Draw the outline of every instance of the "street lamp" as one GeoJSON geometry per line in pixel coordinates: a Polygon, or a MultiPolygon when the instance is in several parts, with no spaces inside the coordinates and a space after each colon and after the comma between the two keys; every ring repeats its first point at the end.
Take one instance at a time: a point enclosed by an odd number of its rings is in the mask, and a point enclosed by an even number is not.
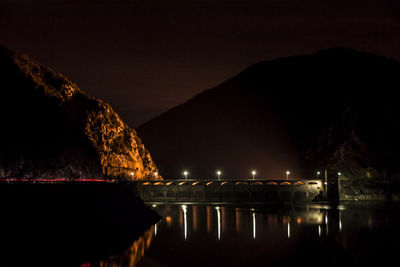
{"type": "Polygon", "coordinates": [[[220,177],[222,172],[219,170],[217,170],[217,175],[219,181],[220,179],[220,177]]]}
{"type": "Polygon", "coordinates": [[[290,173],[290,171],[286,171],[286,177],[288,180],[290,173]]]}
{"type": "Polygon", "coordinates": [[[183,173],[185,177],[185,180],[187,180],[188,173],[189,172],[185,170],[183,173]]]}
{"type": "Polygon", "coordinates": [[[341,174],[341,172],[338,172],[338,176],[342,175],[341,174]]]}
{"type": "Polygon", "coordinates": [[[256,171],[254,170],[252,170],[251,174],[252,172],[253,181],[255,179],[256,171]]]}
{"type": "Polygon", "coordinates": [[[154,176],[157,177],[158,176],[158,172],[154,172],[154,176]]]}
{"type": "Polygon", "coordinates": [[[320,172],[321,171],[317,171],[317,180],[319,178],[320,172]]]}

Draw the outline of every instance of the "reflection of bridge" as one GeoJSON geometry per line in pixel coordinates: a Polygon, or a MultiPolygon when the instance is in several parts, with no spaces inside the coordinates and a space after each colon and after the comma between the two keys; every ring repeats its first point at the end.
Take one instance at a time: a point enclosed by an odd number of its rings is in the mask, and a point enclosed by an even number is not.
{"type": "Polygon", "coordinates": [[[189,202],[309,202],[317,200],[321,201],[325,191],[322,180],[254,180],[244,179],[242,180],[174,180],[152,181],[141,181],[135,182],[137,192],[144,201],[158,202],[180,202],[184,201],[189,202]]]}
{"type": "Polygon", "coordinates": [[[164,218],[163,221],[155,225],[154,234],[157,235],[157,227],[163,224],[168,227],[179,227],[185,240],[192,234],[196,232],[200,232],[215,235],[219,241],[225,236],[231,236],[235,234],[243,235],[252,239],[261,238],[269,238],[273,235],[280,233],[290,238],[301,225],[307,225],[316,234],[320,237],[328,235],[328,228],[332,235],[337,231],[341,231],[342,229],[340,210],[334,208],[330,210],[329,206],[324,206],[313,204],[286,206],[276,210],[269,210],[254,208],[250,206],[244,206],[238,207],[230,205],[189,205],[152,204],[152,208],[156,211],[164,218]]]}

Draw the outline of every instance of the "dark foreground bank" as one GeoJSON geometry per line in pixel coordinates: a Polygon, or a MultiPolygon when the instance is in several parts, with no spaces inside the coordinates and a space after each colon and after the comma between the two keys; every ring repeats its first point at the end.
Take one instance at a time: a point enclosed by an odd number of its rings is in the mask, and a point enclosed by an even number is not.
{"type": "Polygon", "coordinates": [[[128,187],[120,184],[0,184],[0,266],[78,266],[83,263],[102,259],[127,248],[153,224],[159,220],[159,216],[143,204],[128,187]]]}

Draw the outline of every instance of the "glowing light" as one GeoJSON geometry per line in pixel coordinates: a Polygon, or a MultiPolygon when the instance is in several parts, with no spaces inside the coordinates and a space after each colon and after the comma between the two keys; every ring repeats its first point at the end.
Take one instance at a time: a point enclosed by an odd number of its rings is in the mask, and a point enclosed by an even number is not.
{"type": "MultiPolygon", "coordinates": [[[[73,181],[80,182],[108,182],[107,180],[97,179],[82,178],[80,179],[76,179],[73,181]]],[[[40,179],[43,181],[50,181],[50,179],[40,179]]],[[[64,181],[66,180],[63,179],[59,179],[64,181]]]]}
{"type": "Polygon", "coordinates": [[[217,176],[218,180],[219,180],[222,173],[220,170],[217,170],[216,174],[217,172],[217,176]]]}
{"type": "Polygon", "coordinates": [[[342,175],[341,174],[341,172],[338,172],[338,176],[342,175]]]}
{"type": "Polygon", "coordinates": [[[20,182],[39,183],[57,183],[64,182],[68,183],[75,182],[103,182],[112,183],[113,181],[112,179],[108,180],[104,179],[84,178],[73,179],[65,178],[57,178],[49,179],[45,178],[27,179],[28,178],[21,179],[11,178],[8,178],[4,179],[0,179],[0,181],[4,181],[8,183],[11,182],[20,182]]]}
{"type": "Polygon", "coordinates": [[[251,174],[252,172],[252,176],[253,180],[255,179],[256,171],[254,170],[252,170],[251,174]]]}
{"type": "Polygon", "coordinates": [[[154,234],[156,237],[157,233],[157,224],[155,224],[154,227],[154,234]]]}
{"type": "Polygon", "coordinates": [[[170,216],[166,216],[165,219],[166,222],[168,227],[170,227],[172,224],[172,218],[170,216]]]}
{"type": "Polygon", "coordinates": [[[256,237],[256,216],[254,212],[252,214],[253,231],[253,239],[257,238],[256,237]]]}
{"type": "Polygon", "coordinates": [[[158,177],[156,176],[158,176],[158,172],[154,172],[154,176],[158,177]]]}
{"type": "Polygon", "coordinates": [[[215,207],[215,208],[217,212],[217,237],[219,241],[221,238],[221,211],[219,206],[215,207]]]}
{"type": "Polygon", "coordinates": [[[318,234],[320,238],[321,236],[322,230],[320,225],[318,225],[318,234]]]}
{"type": "Polygon", "coordinates": [[[133,176],[134,176],[134,172],[131,172],[130,175],[133,176]]]}
{"type": "Polygon", "coordinates": [[[185,170],[183,173],[183,176],[184,174],[186,181],[187,179],[187,175],[188,177],[189,172],[185,170]]]}
{"type": "Polygon", "coordinates": [[[187,238],[187,207],[186,205],[182,205],[181,207],[183,212],[184,222],[184,237],[186,241],[187,238]]]}
{"type": "Polygon", "coordinates": [[[290,173],[290,171],[286,171],[286,177],[288,180],[290,173]]]}
{"type": "Polygon", "coordinates": [[[287,235],[289,239],[291,237],[290,232],[290,223],[288,220],[287,229],[287,235]]]}

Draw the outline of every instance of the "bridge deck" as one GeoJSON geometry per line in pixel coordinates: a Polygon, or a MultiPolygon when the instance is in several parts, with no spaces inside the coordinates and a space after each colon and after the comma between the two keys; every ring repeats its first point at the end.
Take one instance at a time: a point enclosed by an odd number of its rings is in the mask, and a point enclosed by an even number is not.
{"type": "Polygon", "coordinates": [[[181,201],[188,202],[310,202],[316,200],[321,200],[324,189],[323,184],[321,180],[263,180],[241,179],[239,180],[174,180],[152,181],[140,181],[134,182],[137,192],[145,202],[177,202],[181,201]]]}

